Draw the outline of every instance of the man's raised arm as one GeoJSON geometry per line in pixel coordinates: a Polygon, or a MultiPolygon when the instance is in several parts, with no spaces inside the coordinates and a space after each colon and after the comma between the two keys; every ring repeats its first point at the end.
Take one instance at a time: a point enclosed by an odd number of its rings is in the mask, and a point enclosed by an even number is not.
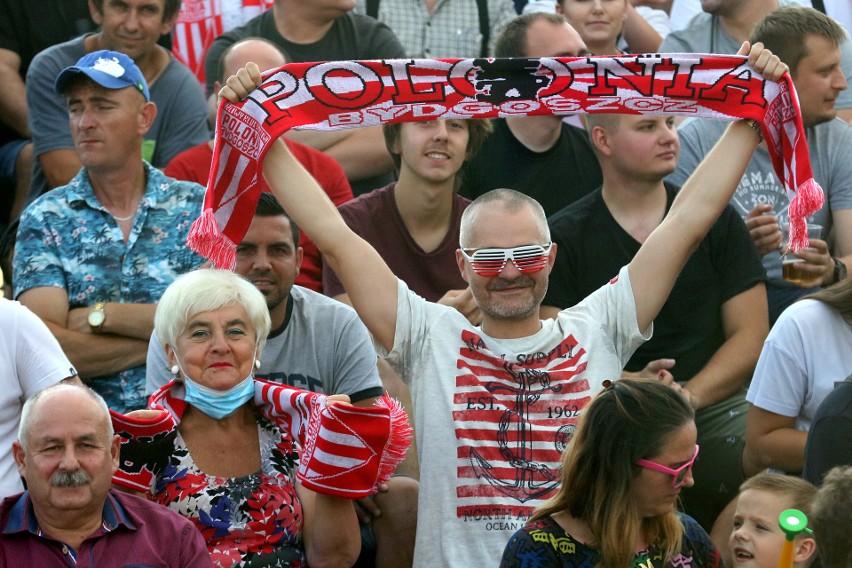
{"type": "MultiPolygon", "coordinates": [[[[388,350],[392,349],[396,326],[397,304],[397,279],[376,251],[346,225],[336,208],[313,178],[291,154],[281,139],[273,143],[264,160],[263,169],[265,179],[280,203],[316,245],[338,276],[355,309],[376,340],[388,350]]],[[[228,79],[219,95],[233,102],[243,99],[260,84],[261,76],[256,64],[250,63],[228,79]]]]}
{"type": "MultiPolygon", "coordinates": [[[[640,329],[646,329],[656,317],[666,300],[683,266],[729,202],[761,137],[748,121],[740,120],[732,123],[683,186],[665,219],[650,235],[629,265],[629,272],[637,309],[637,321],[640,329]]],[[[759,43],[751,46],[745,41],[738,54],[747,55],[749,64],[769,80],[776,81],[788,70],[787,66],[759,43]]]]}

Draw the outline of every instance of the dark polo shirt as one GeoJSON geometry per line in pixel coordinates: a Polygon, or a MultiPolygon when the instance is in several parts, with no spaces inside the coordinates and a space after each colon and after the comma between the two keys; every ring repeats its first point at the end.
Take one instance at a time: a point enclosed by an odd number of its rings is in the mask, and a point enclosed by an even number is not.
{"type": "Polygon", "coordinates": [[[104,504],[102,525],[76,550],[47,536],[39,528],[28,492],[6,497],[0,506],[0,568],[31,566],[42,568],[75,566],[80,567],[115,568],[145,567],[149,566],[183,568],[211,568],[212,564],[203,537],[190,521],[165,507],[127,494],[111,490],[104,504]]]}

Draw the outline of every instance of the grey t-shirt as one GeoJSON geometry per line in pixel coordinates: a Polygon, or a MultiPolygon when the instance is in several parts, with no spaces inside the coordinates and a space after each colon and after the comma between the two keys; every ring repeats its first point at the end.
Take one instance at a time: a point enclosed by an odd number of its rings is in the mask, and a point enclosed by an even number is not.
{"type": "MultiPolygon", "coordinates": [[[[694,17],[685,29],[674,31],[665,38],[659,49],[660,53],[702,53],[735,54],[741,46],[725,32],[720,24],[717,17],[702,11],[694,17]]],[[[852,84],[852,44],[848,38],[841,46],[841,68],[848,83],[852,84]]],[[[852,88],[840,92],[836,102],[836,108],[841,109],[852,108],[852,88]]],[[[801,4],[790,0],[778,0],[779,6],[796,5],[801,4]]]]}
{"type": "MultiPolygon", "coordinates": [[[[808,221],[823,225],[823,240],[827,237],[832,227],[833,220],[831,212],[852,208],[852,127],[838,118],[806,129],[806,135],[814,178],[825,191],[826,203],[822,209],[810,217],[808,221]]],[[[738,186],[731,203],[743,218],[758,204],[769,203],[779,218],[779,223],[787,222],[789,201],[785,191],[773,168],[768,151],[761,146],[757,148],[738,186]]],[[[682,185],[721,136],[727,126],[727,122],[715,120],[688,119],[678,128],[681,148],[677,169],[666,178],[672,183],[682,185]]],[[[781,283],[781,257],[777,250],[763,256],[763,265],[771,282],[781,283]]]]}
{"type": "MultiPolygon", "coordinates": [[[[171,56],[170,62],[150,88],[150,95],[157,108],[157,115],[151,127],[143,138],[143,158],[161,170],[180,152],[208,140],[207,107],[201,87],[188,68],[171,56]]],[[[27,74],[27,102],[29,109],[29,125],[32,135],[35,156],[59,149],[73,149],[74,145],[70,131],[67,106],[64,97],[54,91],[54,80],[63,69],[76,63],[85,53],[84,36],[48,48],[34,57],[27,74]]],[[[30,193],[32,199],[49,189],[39,160],[35,159],[33,165],[33,178],[30,193]]]]}
{"type": "MultiPolygon", "coordinates": [[[[368,332],[352,308],[305,288],[294,285],[291,289],[285,321],[282,327],[272,331],[262,352],[260,369],[255,373],[256,377],[316,392],[328,394],[348,394],[353,402],[381,395],[383,388],[376,367],[377,357],[368,332]]],[[[149,343],[147,362],[147,393],[152,393],[172,379],[164,350],[154,334],[149,343]]]]}

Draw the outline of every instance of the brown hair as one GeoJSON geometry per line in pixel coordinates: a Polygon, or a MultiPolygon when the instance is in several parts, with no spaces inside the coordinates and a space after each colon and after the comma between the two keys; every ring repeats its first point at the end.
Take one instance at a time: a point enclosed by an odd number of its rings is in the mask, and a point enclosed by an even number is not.
{"type": "Polygon", "coordinates": [[[826,475],[813,503],[811,520],[820,560],[823,568],[849,568],[852,564],[852,514],[852,466],[839,466],[830,470],[826,475]]]}
{"type": "Polygon", "coordinates": [[[527,33],[529,27],[534,23],[541,20],[557,25],[569,24],[567,19],[563,15],[549,12],[534,12],[524,14],[510,21],[498,36],[494,48],[494,56],[499,58],[516,57],[526,57],[528,44],[527,33]]]}
{"type": "Polygon", "coordinates": [[[599,566],[603,568],[622,568],[630,565],[635,553],[633,544],[645,534],[660,549],[665,557],[660,564],[665,565],[680,551],[683,527],[674,509],[662,516],[645,518],[636,523],[640,515],[633,500],[634,484],[642,469],[635,463],[637,459],[655,457],[671,437],[694,419],[694,411],[681,395],[657,380],[625,378],[618,380],[598,394],[586,408],[562,461],[562,479],[558,494],[533,514],[532,520],[563,511],[588,524],[595,539],[594,546],[600,550],[599,566]]]}
{"type": "MultiPolygon", "coordinates": [[[[466,152],[466,160],[470,159],[476,155],[481,147],[484,140],[493,130],[493,126],[490,120],[484,119],[464,119],[468,126],[469,137],[466,152]]],[[[383,125],[383,132],[386,146],[392,158],[396,171],[399,172],[401,165],[401,155],[393,150],[400,142],[402,123],[391,123],[383,125]]]]}
{"type": "MultiPolygon", "coordinates": [[[[179,12],[181,5],[181,0],[163,0],[163,20],[164,22],[168,21],[179,12]]],[[[104,0],[92,0],[92,3],[100,15],[103,15],[104,0]]]]}
{"type": "Polygon", "coordinates": [[[852,325],[852,278],[847,278],[826,288],[804,297],[803,299],[811,299],[821,301],[837,312],[851,327],[852,325]]]}
{"type": "Polygon", "coordinates": [[[801,60],[808,55],[806,47],[807,36],[815,35],[827,39],[837,48],[846,40],[846,32],[836,21],[815,9],[801,6],[785,6],[772,11],[756,24],[752,32],[750,42],[761,42],[791,68],[791,75],[795,77],[797,68],[801,60]]]}

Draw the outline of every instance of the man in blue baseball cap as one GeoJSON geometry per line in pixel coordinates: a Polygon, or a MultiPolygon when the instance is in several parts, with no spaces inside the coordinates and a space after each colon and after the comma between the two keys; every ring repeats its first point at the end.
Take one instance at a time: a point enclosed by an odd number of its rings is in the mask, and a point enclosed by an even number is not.
{"type": "Polygon", "coordinates": [[[16,298],[43,319],[79,372],[81,379],[102,395],[112,409],[125,412],[145,406],[145,363],[155,304],[166,287],[180,274],[200,265],[201,258],[184,246],[190,225],[200,212],[204,188],[198,184],[173,180],[142,159],[143,138],[158,115],[143,74],[131,58],[119,52],[104,50],[91,52],[57,74],[55,89],[67,102],[70,130],[76,152],[83,167],[69,183],[45,194],[25,209],[21,217],[13,263],[16,298]]]}
{"type": "Polygon", "coordinates": [[[100,30],[52,46],[35,56],[27,72],[26,89],[29,125],[32,135],[34,157],[30,201],[49,189],[67,184],[82,165],[76,153],[65,118],[67,110],[64,98],[54,93],[54,84],[60,72],[88,55],[104,50],[122,53],[133,60],[150,88],[150,100],[158,106],[157,116],[145,135],[142,150],[144,160],[163,170],[175,155],[208,139],[207,108],[200,84],[191,71],[157,42],[162,35],[170,33],[179,13],[182,0],[89,0],[89,6],[93,21],[100,26],[100,30]]]}
{"type": "Polygon", "coordinates": [[[63,70],[56,79],[55,89],[60,95],[64,94],[69,82],[83,74],[96,83],[108,89],[120,89],[131,86],[143,94],[146,101],[150,101],[150,93],[144,77],[139,69],[129,56],[119,52],[102,50],[85,55],[74,65],[63,70]]]}

